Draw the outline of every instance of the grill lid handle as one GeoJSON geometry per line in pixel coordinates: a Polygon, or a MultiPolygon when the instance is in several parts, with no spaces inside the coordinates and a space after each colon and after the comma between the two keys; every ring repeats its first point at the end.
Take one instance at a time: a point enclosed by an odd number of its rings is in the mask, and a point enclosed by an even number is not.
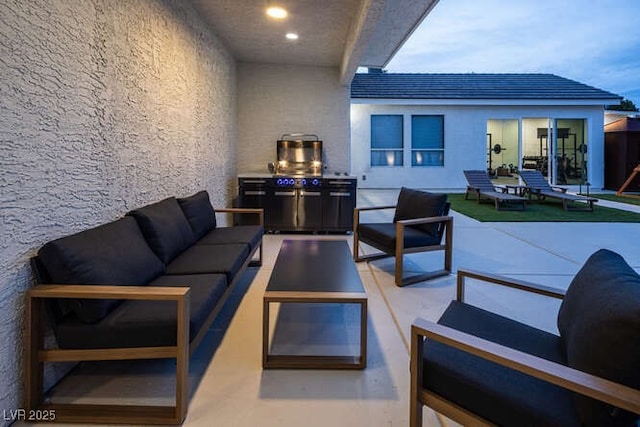
{"type": "Polygon", "coordinates": [[[315,141],[320,140],[318,136],[314,134],[294,133],[286,133],[288,134],[283,134],[280,139],[283,140],[302,140],[315,141]]]}

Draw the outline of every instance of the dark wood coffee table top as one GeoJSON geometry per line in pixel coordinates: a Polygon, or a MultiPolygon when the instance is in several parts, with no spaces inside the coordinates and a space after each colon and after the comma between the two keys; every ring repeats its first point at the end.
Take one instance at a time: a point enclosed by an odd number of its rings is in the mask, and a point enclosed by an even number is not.
{"type": "Polygon", "coordinates": [[[278,255],[266,292],[345,292],[357,293],[365,292],[347,242],[343,240],[284,240],[278,255]]]}

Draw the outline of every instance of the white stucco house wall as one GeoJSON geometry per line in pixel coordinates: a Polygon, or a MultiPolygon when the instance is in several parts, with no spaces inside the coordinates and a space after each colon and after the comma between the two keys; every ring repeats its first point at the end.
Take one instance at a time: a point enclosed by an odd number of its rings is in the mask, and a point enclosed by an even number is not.
{"type": "Polygon", "coordinates": [[[579,186],[589,182],[592,190],[601,189],[604,183],[604,106],[619,103],[621,98],[617,95],[551,74],[402,74],[378,72],[356,74],[351,85],[351,172],[358,177],[360,188],[398,188],[402,186],[437,189],[463,189],[467,185],[462,170],[478,169],[515,171],[524,168],[538,168],[554,183],[579,186]],[[491,150],[498,143],[501,150],[491,150]]]}

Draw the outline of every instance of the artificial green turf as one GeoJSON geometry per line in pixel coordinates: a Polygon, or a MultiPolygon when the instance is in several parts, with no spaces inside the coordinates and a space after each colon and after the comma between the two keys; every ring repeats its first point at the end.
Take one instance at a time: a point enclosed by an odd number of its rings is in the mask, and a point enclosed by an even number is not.
{"type": "MultiPolygon", "coordinates": [[[[542,202],[535,201],[527,202],[525,211],[496,211],[493,201],[484,201],[479,205],[475,199],[464,200],[464,194],[449,194],[448,199],[451,204],[451,209],[482,222],[640,222],[640,214],[632,212],[599,206],[595,202],[593,212],[583,211],[564,211],[560,200],[548,199],[542,202]]],[[[598,195],[593,195],[596,199],[598,195]]]]}

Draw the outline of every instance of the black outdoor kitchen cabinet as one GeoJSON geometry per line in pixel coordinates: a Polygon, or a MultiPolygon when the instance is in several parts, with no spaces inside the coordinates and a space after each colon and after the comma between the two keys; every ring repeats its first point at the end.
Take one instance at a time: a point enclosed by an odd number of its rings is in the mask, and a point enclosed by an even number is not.
{"type": "Polygon", "coordinates": [[[353,212],[356,206],[357,186],[356,177],[338,176],[326,178],[320,177],[276,177],[269,176],[239,176],[238,181],[238,207],[264,208],[264,226],[266,231],[275,232],[311,232],[344,233],[351,232],[353,228],[353,212]]]}
{"type": "Polygon", "coordinates": [[[331,232],[348,232],[353,230],[353,220],[354,210],[356,206],[357,179],[328,178],[323,180],[322,195],[322,231],[331,232]]]}

